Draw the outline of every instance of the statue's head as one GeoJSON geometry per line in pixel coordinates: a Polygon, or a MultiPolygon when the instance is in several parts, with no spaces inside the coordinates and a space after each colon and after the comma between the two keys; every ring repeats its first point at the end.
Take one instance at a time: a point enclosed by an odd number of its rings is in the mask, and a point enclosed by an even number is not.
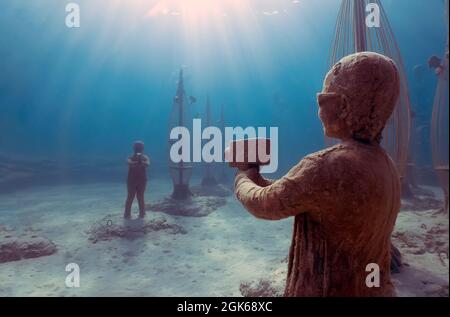
{"type": "Polygon", "coordinates": [[[144,142],[140,141],[136,141],[135,143],[134,141],[133,148],[135,153],[141,153],[141,155],[144,151],[144,142]]]}
{"type": "Polygon", "coordinates": [[[400,80],[398,71],[394,62],[386,56],[370,52],[362,52],[345,57],[332,67],[326,76],[322,92],[318,94],[319,115],[324,127],[324,131],[327,136],[344,140],[353,139],[369,143],[380,142],[382,137],[382,132],[396,105],[400,90],[400,80]]]}

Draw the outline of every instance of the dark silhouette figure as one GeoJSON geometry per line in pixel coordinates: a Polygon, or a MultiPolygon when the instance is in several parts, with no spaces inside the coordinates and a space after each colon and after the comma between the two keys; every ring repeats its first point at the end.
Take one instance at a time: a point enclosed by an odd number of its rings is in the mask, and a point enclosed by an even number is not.
{"type": "Polygon", "coordinates": [[[142,218],[145,216],[145,205],[144,194],[146,189],[147,179],[147,169],[149,165],[149,157],[143,154],[144,148],[144,142],[138,141],[133,144],[134,154],[128,157],[128,177],[127,182],[128,194],[125,207],[124,218],[131,219],[131,208],[134,199],[136,195],[137,197],[139,208],[139,217],[142,218]]]}

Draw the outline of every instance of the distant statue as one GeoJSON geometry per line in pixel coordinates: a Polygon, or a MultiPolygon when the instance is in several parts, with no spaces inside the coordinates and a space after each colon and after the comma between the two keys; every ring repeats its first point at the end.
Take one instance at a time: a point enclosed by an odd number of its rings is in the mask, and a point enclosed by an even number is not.
{"type": "Polygon", "coordinates": [[[442,62],[442,59],[437,56],[433,55],[428,60],[428,64],[429,68],[434,70],[436,75],[439,76],[444,72],[444,66],[442,62]]]}
{"type": "Polygon", "coordinates": [[[127,161],[129,166],[127,184],[128,194],[125,206],[124,218],[128,219],[131,218],[131,209],[134,198],[137,197],[139,208],[139,218],[145,217],[145,205],[144,194],[146,189],[147,179],[147,169],[149,165],[149,160],[148,156],[144,155],[144,143],[140,141],[136,141],[133,146],[134,154],[128,157],[127,161]]]}
{"type": "Polygon", "coordinates": [[[241,169],[235,180],[235,192],[238,199],[250,213],[260,219],[277,220],[293,216],[295,220],[291,249],[289,256],[287,283],[284,296],[395,296],[395,289],[390,278],[391,236],[400,206],[400,179],[395,164],[380,145],[383,130],[394,109],[399,96],[400,86],[399,72],[391,59],[377,53],[363,52],[345,57],[330,70],[325,79],[323,91],[318,94],[319,114],[326,136],[340,139],[342,143],[306,157],[280,180],[266,180],[260,174],[258,168],[249,166],[241,169]]]}

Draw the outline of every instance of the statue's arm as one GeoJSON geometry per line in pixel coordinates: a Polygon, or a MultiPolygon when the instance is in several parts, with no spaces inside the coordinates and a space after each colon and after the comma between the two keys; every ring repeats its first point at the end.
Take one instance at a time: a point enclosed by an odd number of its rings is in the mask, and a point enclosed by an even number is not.
{"type": "Polygon", "coordinates": [[[133,160],[133,156],[129,156],[127,159],[127,163],[130,165],[135,165],[137,162],[133,160]]]}
{"type": "Polygon", "coordinates": [[[257,184],[258,186],[265,187],[272,185],[276,180],[270,179],[268,179],[264,177],[258,172],[259,173],[253,173],[254,177],[253,175],[252,179],[256,185],[257,184]]]}
{"type": "Polygon", "coordinates": [[[258,218],[270,220],[277,220],[286,218],[304,212],[312,212],[318,208],[316,202],[319,198],[320,184],[318,184],[320,169],[316,159],[309,158],[305,158],[287,174],[282,178],[267,184],[265,180],[261,177],[257,169],[250,169],[246,171],[238,173],[235,180],[235,192],[238,199],[249,212],[258,218]]]}

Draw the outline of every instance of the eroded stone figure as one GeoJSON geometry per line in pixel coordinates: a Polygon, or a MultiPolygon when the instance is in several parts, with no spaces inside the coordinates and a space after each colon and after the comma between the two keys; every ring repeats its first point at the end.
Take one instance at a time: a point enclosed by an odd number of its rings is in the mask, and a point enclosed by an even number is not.
{"type": "Polygon", "coordinates": [[[394,296],[395,292],[390,275],[390,255],[391,235],[400,206],[400,179],[394,163],[381,147],[382,132],[394,108],[399,95],[399,74],[393,61],[384,56],[374,53],[364,52],[345,57],[330,70],[325,79],[322,92],[318,94],[319,114],[326,136],[341,139],[340,144],[305,157],[282,178],[275,181],[264,179],[257,168],[248,168],[239,172],[235,180],[235,194],[249,212],[260,219],[277,220],[289,217],[295,217],[293,237],[289,257],[287,283],[284,296],[394,296]],[[380,269],[380,287],[369,288],[366,284],[366,266],[371,263],[377,263],[380,269]]]}
{"type": "Polygon", "coordinates": [[[144,153],[144,143],[140,141],[136,141],[133,146],[134,154],[128,157],[127,161],[129,166],[128,171],[127,187],[128,193],[126,201],[125,206],[124,218],[131,218],[131,209],[134,198],[137,197],[139,208],[139,217],[142,218],[145,216],[145,203],[144,194],[146,189],[147,179],[147,169],[149,165],[149,158],[144,153]]]}

